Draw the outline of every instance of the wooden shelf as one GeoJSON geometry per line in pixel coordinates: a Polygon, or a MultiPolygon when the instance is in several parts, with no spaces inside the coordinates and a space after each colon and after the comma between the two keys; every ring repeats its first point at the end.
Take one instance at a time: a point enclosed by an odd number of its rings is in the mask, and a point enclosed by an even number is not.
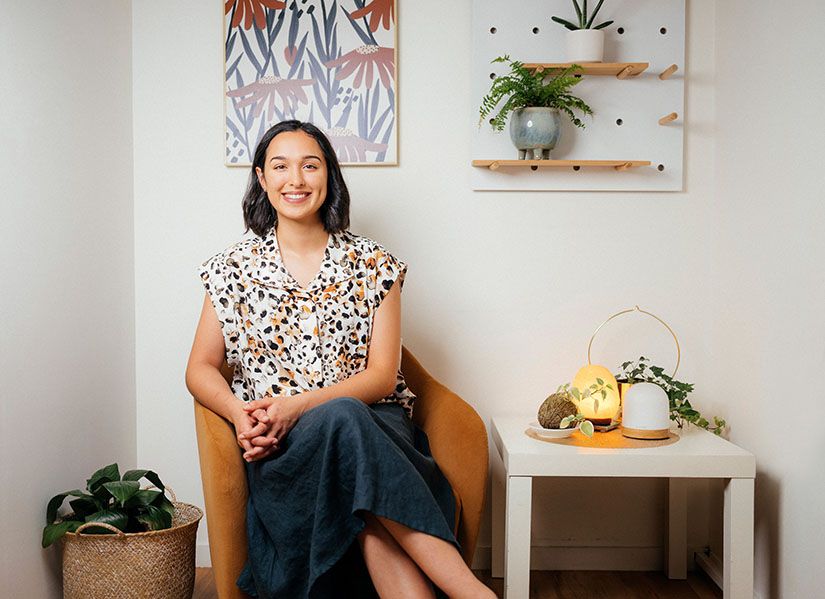
{"type": "MultiPolygon", "coordinates": [[[[625,63],[581,63],[582,70],[578,72],[583,75],[604,76],[614,76],[621,79],[637,76],[643,72],[649,67],[649,63],[643,62],[632,63],[629,62],[625,63]]],[[[564,69],[569,67],[574,63],[527,63],[523,66],[530,70],[543,70],[564,69]]]]}
{"type": "Polygon", "coordinates": [[[518,167],[525,166],[548,167],[611,167],[618,171],[626,170],[632,168],[651,165],[651,161],[629,160],[473,160],[472,165],[476,167],[486,167],[493,171],[501,167],[518,167]]]}

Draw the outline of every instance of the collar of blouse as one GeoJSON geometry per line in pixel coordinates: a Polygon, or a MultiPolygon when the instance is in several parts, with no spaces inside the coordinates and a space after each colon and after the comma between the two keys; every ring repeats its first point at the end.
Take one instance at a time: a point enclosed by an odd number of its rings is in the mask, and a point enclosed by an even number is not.
{"type": "Polygon", "coordinates": [[[357,256],[351,245],[347,241],[347,232],[330,234],[318,274],[305,288],[301,287],[284,266],[274,228],[263,237],[257,238],[250,248],[252,258],[248,263],[248,277],[257,284],[269,287],[275,287],[298,293],[311,293],[325,290],[339,282],[353,278],[357,256]]]}

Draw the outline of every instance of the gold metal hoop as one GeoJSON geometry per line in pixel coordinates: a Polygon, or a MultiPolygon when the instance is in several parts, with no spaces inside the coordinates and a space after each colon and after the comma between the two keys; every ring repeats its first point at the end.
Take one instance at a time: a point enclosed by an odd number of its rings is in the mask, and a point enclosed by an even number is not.
{"type": "Polygon", "coordinates": [[[676,367],[675,367],[671,377],[674,378],[678,369],[680,364],[681,354],[680,345],[677,336],[670,326],[663,320],[654,314],[642,309],[637,304],[634,308],[626,309],[612,315],[600,325],[594,332],[588,345],[587,356],[588,364],[592,364],[591,357],[591,350],[593,342],[600,329],[613,319],[624,314],[632,312],[637,312],[651,316],[663,325],[672,335],[676,345],[677,355],[676,367]]]}

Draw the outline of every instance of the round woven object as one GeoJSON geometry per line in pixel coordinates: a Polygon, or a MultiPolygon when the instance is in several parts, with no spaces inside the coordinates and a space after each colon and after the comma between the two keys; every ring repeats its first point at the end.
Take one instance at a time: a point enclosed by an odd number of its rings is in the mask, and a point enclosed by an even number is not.
{"type": "Polygon", "coordinates": [[[63,565],[64,599],[191,599],[194,590],[195,568],[195,542],[197,527],[203,513],[197,506],[173,501],[175,509],[171,528],[162,530],[138,533],[90,534],[67,533],[64,538],[63,565]]]}

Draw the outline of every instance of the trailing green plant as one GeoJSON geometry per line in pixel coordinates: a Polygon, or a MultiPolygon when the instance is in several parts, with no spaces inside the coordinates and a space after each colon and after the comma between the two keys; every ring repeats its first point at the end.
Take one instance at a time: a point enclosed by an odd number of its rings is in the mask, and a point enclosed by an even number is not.
{"type": "MultiPolygon", "coordinates": [[[[42,546],[47,547],[62,537],[66,533],[75,531],[85,522],[97,522],[111,525],[126,533],[165,529],[171,527],[174,508],[172,502],[164,496],[165,487],[156,473],[143,469],[129,470],[121,477],[117,463],[98,469],[87,481],[86,490],[75,489],[58,494],[49,501],[46,512],[46,526],[43,531],[42,546]],[[75,497],[68,502],[73,512],[59,517],[58,512],[67,497],[75,497]],[[145,478],[158,489],[140,489],[140,480],[145,478]]],[[[82,532],[94,534],[108,534],[112,532],[104,528],[92,526],[82,532]]]]}
{"type": "MultiPolygon", "coordinates": [[[[606,395],[605,389],[613,389],[610,385],[605,383],[602,379],[598,379],[596,384],[591,385],[587,389],[581,390],[567,383],[558,387],[556,393],[564,394],[578,407],[580,401],[594,395],[601,395],[603,399],[606,395]]],[[[594,432],[593,424],[582,415],[580,411],[575,414],[567,416],[560,421],[559,428],[563,429],[577,422],[580,426],[580,431],[588,437],[592,437],[594,432]]],[[[594,397],[595,409],[598,410],[598,403],[594,397]]]]}
{"type": "Polygon", "coordinates": [[[615,21],[607,21],[595,26],[593,24],[597,15],[601,8],[605,0],[600,0],[594,11],[588,17],[588,11],[587,0],[582,0],[582,5],[580,6],[577,0],[572,0],[577,18],[577,24],[556,16],[551,17],[553,21],[562,25],[572,31],[584,29],[604,29],[615,21]]]}
{"type": "Polygon", "coordinates": [[[583,68],[575,64],[563,69],[540,72],[527,69],[522,62],[510,60],[509,55],[496,57],[491,63],[506,63],[510,65],[510,73],[495,77],[492,82],[490,91],[483,97],[479,112],[479,127],[487,116],[493,113],[500,102],[506,100],[491,121],[492,128],[497,131],[502,131],[511,112],[517,109],[527,107],[546,107],[555,108],[565,113],[576,127],[584,128],[585,124],[575,114],[574,109],[585,115],[592,115],[593,111],[583,100],[569,93],[570,89],[582,80],[573,74],[583,68]]]}
{"type": "Polygon", "coordinates": [[[663,368],[650,364],[648,359],[642,356],[638,360],[624,362],[621,367],[621,372],[616,375],[617,381],[630,383],[647,382],[656,384],[665,390],[669,399],[670,419],[678,424],[679,428],[683,428],[685,423],[689,423],[719,435],[723,433],[727,425],[724,419],[717,417],[713,417],[713,425],[693,407],[688,399],[688,395],[694,390],[694,385],[676,380],[664,372],[663,368]]]}

